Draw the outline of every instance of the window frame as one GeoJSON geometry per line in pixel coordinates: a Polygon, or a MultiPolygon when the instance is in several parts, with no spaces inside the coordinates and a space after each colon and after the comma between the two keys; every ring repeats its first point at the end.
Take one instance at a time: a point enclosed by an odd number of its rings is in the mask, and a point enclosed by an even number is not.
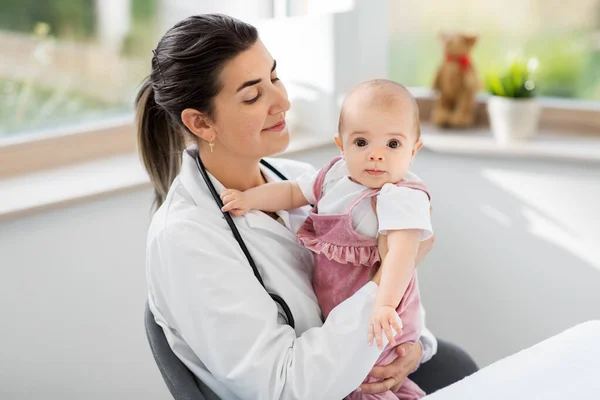
{"type": "MultiPolygon", "coordinates": [[[[137,151],[137,139],[133,113],[126,116],[102,122],[90,122],[81,126],[60,128],[53,132],[28,135],[0,140],[0,179],[12,177],[28,173],[41,171],[137,151]]],[[[540,130],[550,129],[554,132],[560,132],[561,136],[576,138],[578,134],[600,138],[600,102],[539,97],[542,107],[540,119],[540,130]]],[[[419,103],[421,122],[429,121],[436,94],[428,88],[410,88],[419,103]]],[[[489,123],[486,109],[489,96],[480,94],[476,100],[476,127],[488,127],[489,123]]]]}

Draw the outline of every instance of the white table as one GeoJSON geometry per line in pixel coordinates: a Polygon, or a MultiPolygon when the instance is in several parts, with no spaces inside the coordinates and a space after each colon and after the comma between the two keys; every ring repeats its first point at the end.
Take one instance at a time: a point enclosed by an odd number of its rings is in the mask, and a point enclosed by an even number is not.
{"type": "Polygon", "coordinates": [[[589,321],[569,329],[536,345],[492,364],[459,382],[426,397],[427,400],[468,400],[472,399],[483,400],[534,400],[600,400],[600,321],[589,321]]]}

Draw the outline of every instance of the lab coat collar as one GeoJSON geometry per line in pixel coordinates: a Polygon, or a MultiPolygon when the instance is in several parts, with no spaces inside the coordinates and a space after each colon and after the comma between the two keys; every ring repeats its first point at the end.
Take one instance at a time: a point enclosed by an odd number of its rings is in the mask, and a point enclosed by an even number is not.
{"type": "MultiPolygon", "coordinates": [[[[205,203],[207,196],[212,199],[210,192],[205,183],[203,178],[198,170],[195,159],[190,153],[197,150],[193,147],[184,150],[182,157],[182,164],[179,178],[182,184],[192,197],[196,205],[201,205],[205,203]]],[[[215,187],[217,193],[221,193],[225,189],[223,185],[209,173],[208,174],[209,178],[215,187]]]]}
{"type": "MultiPolygon", "coordinates": [[[[181,171],[179,177],[182,184],[191,195],[196,205],[200,205],[206,202],[207,196],[213,201],[212,196],[201,175],[196,164],[195,158],[191,155],[196,150],[192,147],[183,152],[181,171]]],[[[250,227],[257,228],[264,228],[277,229],[283,228],[280,224],[261,212],[251,211],[244,218],[250,227]]],[[[276,174],[261,164],[261,170],[263,174],[268,182],[276,181],[280,180],[276,174]]],[[[218,180],[207,171],[208,175],[216,190],[220,194],[225,188],[218,180]]],[[[277,213],[281,218],[288,229],[290,229],[291,222],[287,211],[283,210],[277,213]]]]}

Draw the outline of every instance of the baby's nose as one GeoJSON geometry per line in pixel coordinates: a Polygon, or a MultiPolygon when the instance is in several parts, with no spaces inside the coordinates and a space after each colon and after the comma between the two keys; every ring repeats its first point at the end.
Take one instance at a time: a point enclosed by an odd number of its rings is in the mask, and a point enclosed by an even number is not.
{"type": "Polygon", "coordinates": [[[372,161],[383,161],[383,155],[380,153],[372,153],[369,158],[371,162],[372,161]]]}

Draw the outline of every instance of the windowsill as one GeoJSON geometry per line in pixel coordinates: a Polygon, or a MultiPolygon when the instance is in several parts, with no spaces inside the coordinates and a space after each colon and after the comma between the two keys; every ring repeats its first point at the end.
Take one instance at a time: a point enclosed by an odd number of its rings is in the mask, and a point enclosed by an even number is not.
{"type": "MultiPolygon", "coordinates": [[[[111,195],[150,187],[149,179],[140,161],[137,152],[123,154],[36,172],[27,173],[8,178],[0,179],[0,221],[14,219],[43,211],[69,206],[83,201],[87,201],[111,195]]],[[[291,154],[332,143],[332,137],[321,138],[317,139],[306,134],[298,135],[283,154],[291,154]]]]}
{"type": "Polygon", "coordinates": [[[478,157],[485,156],[512,157],[525,157],[529,159],[548,159],[562,161],[591,162],[600,163],[600,137],[584,133],[571,132],[567,133],[541,129],[538,135],[532,139],[514,142],[504,145],[497,142],[488,128],[476,128],[464,130],[443,130],[432,125],[423,125],[422,130],[422,139],[424,143],[424,147],[434,152],[439,153],[466,155],[478,157]]]}
{"type": "Polygon", "coordinates": [[[135,190],[142,187],[149,186],[149,179],[140,162],[137,154],[124,154],[91,161],[37,172],[29,173],[6,179],[0,180],[0,220],[12,219],[47,210],[64,207],[80,202],[117,193],[135,190]]]}
{"type": "MultiPolygon", "coordinates": [[[[0,180],[0,221],[14,219],[35,213],[68,206],[81,202],[116,194],[150,187],[149,180],[136,153],[127,153],[119,155],[65,166],[39,172],[34,172],[0,180]]],[[[474,156],[525,157],[529,159],[550,159],[555,160],[600,163],[600,137],[581,137],[542,131],[539,136],[531,140],[504,146],[498,144],[487,129],[472,129],[464,131],[443,131],[431,125],[423,125],[422,130],[422,138],[426,148],[436,153],[469,155],[474,156]]],[[[325,146],[333,146],[333,137],[328,135],[316,138],[308,134],[298,134],[282,156],[325,146]]]]}
{"type": "Polygon", "coordinates": [[[33,135],[27,135],[4,138],[0,141],[0,179],[12,177],[30,173],[51,170],[64,166],[73,165],[135,151],[136,145],[135,128],[132,115],[119,116],[92,123],[84,123],[78,126],[63,127],[37,133],[33,135]]]}

